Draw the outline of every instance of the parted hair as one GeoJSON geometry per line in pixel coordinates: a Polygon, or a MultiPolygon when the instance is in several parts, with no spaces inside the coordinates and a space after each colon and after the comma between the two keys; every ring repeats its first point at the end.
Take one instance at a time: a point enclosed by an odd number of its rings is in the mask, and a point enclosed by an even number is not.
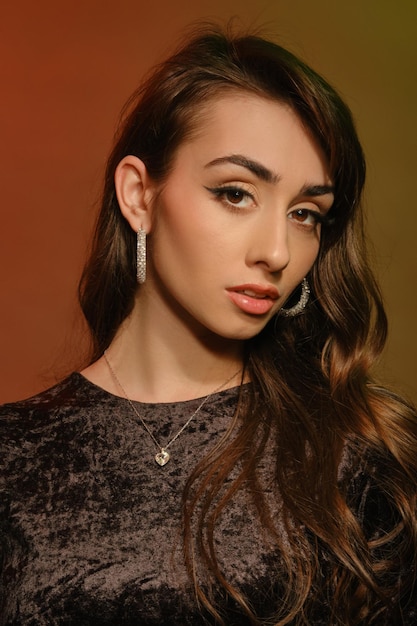
{"type": "Polygon", "coordinates": [[[165,61],[156,67],[128,102],[107,166],[101,206],[90,255],[80,282],[80,302],[92,336],[91,362],[100,357],[132,310],[136,291],[135,256],[136,236],[120,213],[114,186],[114,171],[123,157],[132,154],[142,159],[151,178],[162,183],[169,173],[178,146],[195,132],[210,101],[230,92],[246,92],[290,105],[315,138],[328,160],[335,187],[335,200],[322,231],[318,257],[309,275],[312,297],[302,317],[272,319],[260,334],[245,343],[245,368],[253,384],[240,399],[230,430],[190,476],[183,497],[185,561],[199,601],[220,625],[224,622],[208,583],[220,588],[241,607],[252,624],[262,624],[242,592],[221,574],[214,537],[217,521],[237,490],[246,490],[278,555],[282,591],[272,624],[309,624],[314,617],[316,604],[326,598],[331,625],[396,623],[400,592],[405,598],[413,584],[417,547],[416,520],[417,431],[414,407],[372,381],[371,369],[385,345],[387,324],[381,297],[366,254],[361,197],[365,176],[365,161],[349,109],[329,83],[288,50],[255,34],[236,34],[213,26],[198,29],[165,61]],[[384,535],[371,537],[355,518],[350,476],[341,479],[339,469],[348,448],[352,461],[379,468],[376,481],[393,515],[384,535]],[[275,466],[270,468],[276,496],[282,503],[282,516],[277,524],[256,469],[271,445],[276,447],[275,466]],[[400,581],[394,576],[400,562],[409,573],[400,581]],[[329,556],[325,576],[320,558],[324,550],[329,556]],[[207,584],[202,585],[196,572],[204,571],[207,584]]]}

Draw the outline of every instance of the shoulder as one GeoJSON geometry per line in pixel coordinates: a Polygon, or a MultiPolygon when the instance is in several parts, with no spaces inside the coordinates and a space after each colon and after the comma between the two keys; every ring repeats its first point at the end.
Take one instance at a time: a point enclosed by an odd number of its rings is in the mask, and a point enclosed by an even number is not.
{"type": "Polygon", "coordinates": [[[28,399],[3,405],[0,409],[0,472],[15,464],[25,464],[30,458],[34,460],[58,450],[64,451],[73,445],[82,432],[93,429],[93,420],[99,421],[108,400],[104,391],[88,382],[84,377],[77,373],[73,373],[64,380],[45,391],[28,399]]]}
{"type": "Polygon", "coordinates": [[[88,400],[88,383],[79,373],[73,373],[69,377],[50,388],[30,398],[21,401],[5,404],[0,407],[0,433],[8,426],[15,424],[18,429],[20,426],[26,428],[32,425],[37,426],[43,421],[50,419],[60,413],[64,412],[69,409],[85,404],[88,400]]]}

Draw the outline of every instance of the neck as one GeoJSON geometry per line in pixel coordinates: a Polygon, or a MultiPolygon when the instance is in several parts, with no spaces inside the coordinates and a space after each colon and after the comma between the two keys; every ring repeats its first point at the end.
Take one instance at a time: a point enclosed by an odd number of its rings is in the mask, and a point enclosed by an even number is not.
{"type": "MultiPolygon", "coordinates": [[[[107,356],[118,377],[130,399],[145,402],[171,402],[187,400],[205,396],[224,384],[224,388],[229,388],[240,384],[243,358],[243,342],[223,339],[206,331],[199,333],[191,330],[182,318],[161,319],[153,310],[151,316],[143,306],[139,313],[136,306],[132,313],[121,326],[114,340],[107,350],[107,356]]],[[[115,384],[105,360],[103,358],[82,372],[86,377],[116,395],[122,395],[115,384]]]]}

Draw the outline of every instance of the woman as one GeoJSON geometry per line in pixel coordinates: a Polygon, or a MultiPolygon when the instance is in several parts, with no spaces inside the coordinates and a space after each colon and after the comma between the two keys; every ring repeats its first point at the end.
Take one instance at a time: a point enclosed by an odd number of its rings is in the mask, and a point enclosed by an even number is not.
{"type": "Polygon", "coordinates": [[[133,98],[108,163],[102,204],[91,253],[80,284],[80,302],[94,339],[90,365],[38,397],[3,408],[1,425],[2,475],[2,624],[282,624],[415,624],[416,508],[416,422],[413,408],[372,381],[369,370],[384,345],[386,321],[380,297],[366,259],[360,202],[365,173],[362,151],[347,107],[322,78],[283,48],[254,36],[235,37],[212,30],[198,33],[150,76],[133,98]]]}

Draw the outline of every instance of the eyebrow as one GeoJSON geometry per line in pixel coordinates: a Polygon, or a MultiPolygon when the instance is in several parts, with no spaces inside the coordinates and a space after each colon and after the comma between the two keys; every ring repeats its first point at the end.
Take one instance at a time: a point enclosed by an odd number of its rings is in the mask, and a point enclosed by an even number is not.
{"type": "Polygon", "coordinates": [[[242,155],[236,154],[217,158],[207,164],[206,167],[214,166],[225,163],[231,163],[246,168],[263,181],[269,183],[274,183],[278,182],[280,178],[278,174],[276,174],[258,162],[250,159],[242,155]]]}
{"type": "Polygon", "coordinates": [[[300,195],[304,195],[312,197],[316,197],[324,195],[333,194],[335,190],[333,185],[310,185],[306,184],[301,190],[300,195]]]}
{"type": "MultiPolygon", "coordinates": [[[[219,165],[226,163],[231,163],[246,168],[264,182],[275,184],[280,180],[279,174],[273,172],[260,163],[242,155],[236,154],[226,156],[217,158],[209,162],[205,167],[209,167],[219,165]]],[[[334,192],[334,186],[330,185],[315,185],[305,184],[301,190],[300,195],[306,195],[312,197],[316,197],[335,193],[334,192]]]]}

